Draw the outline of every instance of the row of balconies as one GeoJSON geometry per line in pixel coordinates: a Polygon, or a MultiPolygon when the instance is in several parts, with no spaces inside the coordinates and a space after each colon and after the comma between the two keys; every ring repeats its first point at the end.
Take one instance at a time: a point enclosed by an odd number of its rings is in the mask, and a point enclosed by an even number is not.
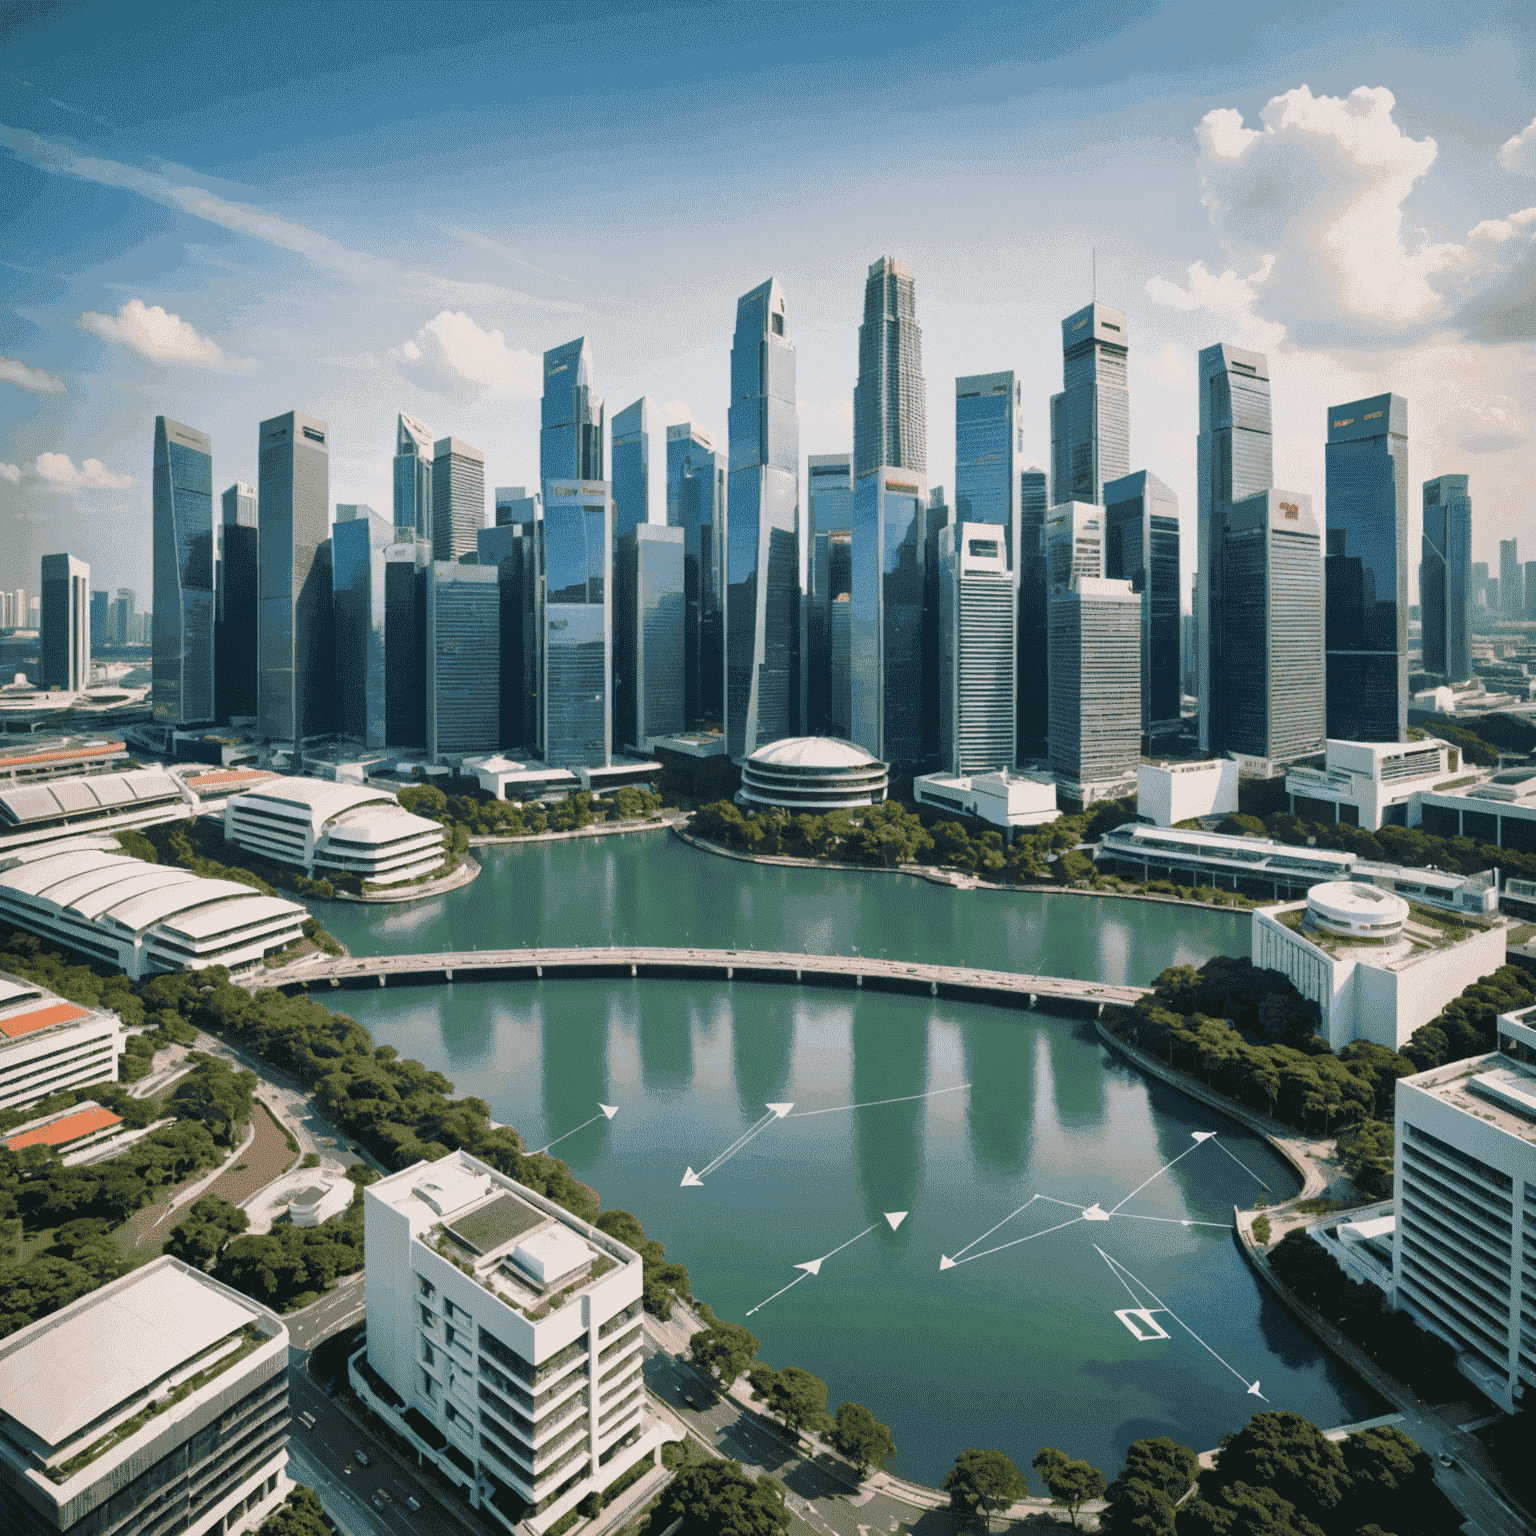
{"type": "Polygon", "coordinates": [[[1405,1232],[1409,1231],[1442,1251],[1456,1262],[1466,1264],[1496,1289],[1508,1296],[1510,1281],[1509,1269],[1501,1254],[1489,1251],[1489,1245],[1468,1243],[1468,1229],[1456,1223],[1453,1214],[1429,1198],[1421,1187],[1404,1185],[1403,1224],[1405,1232]]]}
{"type": "Polygon", "coordinates": [[[1463,1217],[1474,1223],[1491,1241],[1500,1246],[1506,1262],[1510,1251],[1513,1213],[1508,1199],[1501,1201],[1491,1192],[1481,1188],[1455,1171],[1430,1160],[1410,1145],[1403,1148],[1402,1164],[1405,1187],[1411,1182],[1434,1194],[1445,1207],[1456,1212],[1458,1224],[1463,1217]]]}
{"type": "Polygon", "coordinates": [[[1447,1277],[1424,1263],[1411,1251],[1404,1252],[1397,1285],[1414,1301],[1442,1322],[1449,1332],[1495,1362],[1508,1362],[1508,1317],[1490,1316],[1481,1309],[1469,1306],[1464,1292],[1454,1277],[1447,1277]]]}

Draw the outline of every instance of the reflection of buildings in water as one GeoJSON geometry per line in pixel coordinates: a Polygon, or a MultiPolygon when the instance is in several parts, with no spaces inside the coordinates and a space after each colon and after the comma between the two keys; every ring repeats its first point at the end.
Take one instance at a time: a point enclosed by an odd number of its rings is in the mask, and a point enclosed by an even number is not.
{"type": "Polygon", "coordinates": [[[789,1088],[795,1041],[795,997],[786,988],[774,987],[750,995],[750,1006],[737,1011],[732,1032],[733,1071],[739,1109],[748,1124],[763,1114],[766,1103],[791,1098],[789,1088]]]}
{"type": "Polygon", "coordinates": [[[1055,1107],[1061,1123],[1073,1128],[1103,1122],[1107,1116],[1105,1077],[1102,1064],[1103,1049],[1090,1023],[1052,1019],[1041,1034],[1046,1037],[1051,1058],[1055,1107]]]}
{"type": "Polygon", "coordinates": [[[1029,1034],[1010,1019],[995,1025],[973,1020],[960,1032],[966,1079],[969,1083],[968,1132],[974,1159],[988,1169],[1006,1173],[1018,1172],[1024,1165],[1030,1120],[1030,1094],[1033,1050],[1029,1034]]]}
{"type": "Polygon", "coordinates": [[[370,931],[373,935],[396,934],[411,934],[429,926],[443,916],[446,904],[444,896],[423,902],[403,904],[372,922],[370,931]]]}
{"type": "MultiPolygon", "coordinates": [[[[901,1099],[924,1093],[927,1087],[928,1021],[908,1001],[864,996],[856,1003],[852,1027],[852,1103],[870,1104],[889,1099],[901,1099]]],[[[856,1110],[859,1177],[868,1220],[876,1220],[884,1211],[912,1209],[922,1169],[921,1129],[925,1106],[921,1099],[856,1110]]]]}
{"type": "Polygon", "coordinates": [[[526,1027],[527,1009],[520,1018],[502,1005],[489,987],[472,986],[460,988],[457,994],[450,992],[419,1013],[429,1014],[436,1023],[449,1070],[459,1072],[486,1061],[492,1055],[497,1029],[504,1024],[526,1027]]]}
{"type": "MultiPolygon", "coordinates": [[[[633,1024],[624,1014],[633,1008],[627,995],[610,996],[606,1013],[597,1004],[599,983],[589,987],[578,982],[557,982],[560,989],[553,1019],[546,1015],[542,998],[534,1002],[542,1040],[541,1086],[546,1132],[544,1143],[567,1132],[597,1113],[598,1102],[609,1100],[607,1039],[611,1026],[633,1024]]],[[[591,1128],[593,1133],[608,1136],[607,1121],[591,1128]]],[[[553,1155],[567,1155],[564,1146],[553,1155]]],[[[568,1144],[574,1154],[577,1142],[568,1144]]]]}
{"type": "MultiPolygon", "coordinates": [[[[692,1038],[697,1012],[696,1001],[690,995],[686,1007],[677,1007],[677,995],[670,989],[649,991],[643,982],[633,990],[640,1006],[638,1032],[642,1081],[647,1091],[667,1094],[684,1092],[691,1085],[693,1074],[692,1038]]],[[[717,1021],[722,1013],[729,1019],[727,1007],[716,1011],[717,1021]]]]}
{"type": "Polygon", "coordinates": [[[1121,919],[1101,914],[1097,927],[1093,976],[1096,980],[1123,985],[1129,972],[1129,961],[1131,949],[1131,933],[1129,925],[1121,919]]]}

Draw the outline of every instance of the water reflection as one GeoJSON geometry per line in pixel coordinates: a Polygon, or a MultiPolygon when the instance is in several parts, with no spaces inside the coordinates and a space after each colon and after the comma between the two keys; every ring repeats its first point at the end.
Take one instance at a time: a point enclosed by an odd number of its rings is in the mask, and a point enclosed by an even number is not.
{"type": "MultiPolygon", "coordinates": [[[[649,995],[645,983],[629,989],[639,998],[639,1044],[642,1082],[647,1090],[666,1098],[686,1092],[691,1082],[693,1070],[692,1047],[694,1028],[702,1025],[696,1002],[690,995],[684,1008],[665,1001],[659,993],[649,995]]],[[[729,1003],[722,1010],[729,1017],[729,1003]]]]}
{"type": "MultiPolygon", "coordinates": [[[[565,1134],[598,1112],[597,1104],[609,1099],[607,1043],[611,1025],[624,1021],[625,1006],[633,1004],[624,994],[611,994],[605,1011],[593,993],[588,1006],[572,1009],[561,1007],[554,1013],[554,1022],[546,1018],[544,997],[537,998],[533,1009],[543,1044],[541,1063],[541,1092],[546,1130],[545,1143],[565,1134]]],[[[576,1149],[564,1143],[556,1154],[573,1156],[576,1149]]],[[[581,1152],[589,1151],[584,1141],[581,1152]]]]}
{"type": "Polygon", "coordinates": [[[431,1010],[433,1016],[442,1018],[442,1039],[451,1073],[484,1061],[491,1055],[498,1021],[504,1013],[504,1006],[493,988],[476,986],[462,989],[466,1006],[446,1011],[431,1010]]]}
{"type": "Polygon", "coordinates": [[[969,1084],[969,1138],[973,1157],[986,1168],[1002,1173],[1018,1173],[1024,1165],[1033,1077],[1031,1030],[1023,1026],[1016,1029],[968,1030],[961,1035],[965,1077],[969,1084]]]}
{"type": "Polygon", "coordinates": [[[919,1010],[894,1000],[865,996],[857,1004],[851,1032],[853,1103],[875,1105],[855,1112],[859,1179],[868,1218],[875,1221],[885,1211],[913,1209],[922,1170],[921,1130],[925,1106],[916,1096],[926,1091],[927,1021],[919,1010]],[[878,1103],[890,1099],[908,1099],[912,1102],[878,1103]]]}
{"type": "MultiPolygon", "coordinates": [[[[1099,1050],[1093,1050],[1090,1055],[1079,1051],[1072,1054],[1073,1068],[1053,1073],[1056,1109],[1060,1121],[1069,1126],[1080,1127],[1102,1123],[1106,1117],[1105,1079],[1098,1060],[1099,1050]]],[[[1062,1025],[1052,1036],[1053,1050],[1059,1049],[1069,1027],[1074,1040],[1097,1047],[1097,1036],[1091,1024],[1079,1024],[1074,1028],[1062,1025]]]]}
{"type": "Polygon", "coordinates": [[[750,1022],[733,1028],[733,1074],[740,1113],[749,1123],[763,1114],[765,1105],[771,1101],[781,1102],[790,1097],[789,1087],[796,1032],[796,1010],[786,1007],[750,1010],[750,1022]]]}

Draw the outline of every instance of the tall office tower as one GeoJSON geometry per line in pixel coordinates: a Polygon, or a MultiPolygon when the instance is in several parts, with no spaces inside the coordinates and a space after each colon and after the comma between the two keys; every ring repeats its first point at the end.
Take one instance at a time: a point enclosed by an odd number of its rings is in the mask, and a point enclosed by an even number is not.
{"type": "Polygon", "coordinates": [[[1016,572],[1018,592],[1017,649],[1017,760],[1045,755],[1049,732],[1049,670],[1047,665],[1048,593],[1044,539],[1049,504],[1048,477],[1044,470],[1034,466],[1020,473],[1019,559],[1016,572]]]}
{"type": "Polygon", "coordinates": [[[417,539],[432,541],[432,523],[434,450],[432,433],[426,425],[415,418],[401,412],[397,422],[397,446],[393,463],[394,477],[393,521],[396,529],[407,530],[417,539]]]}
{"type": "Polygon", "coordinates": [[[386,747],[386,551],[394,541],[394,525],[365,506],[337,505],[337,522],[332,529],[336,732],[372,748],[386,747]]]}
{"type": "Polygon", "coordinates": [[[1486,588],[1490,574],[1489,564],[1485,562],[1474,562],[1472,569],[1472,584],[1474,603],[1478,600],[1480,595],[1486,588]]]}
{"type": "Polygon", "coordinates": [[[1110,579],[1130,581],[1143,600],[1142,635],[1142,717],[1143,749],[1150,753],[1177,738],[1181,728],[1181,591],[1179,510],[1176,494],[1154,475],[1143,470],[1105,485],[1105,576],[1110,579]]]}
{"type": "Polygon", "coordinates": [[[1101,504],[1104,483],[1129,473],[1129,406],[1127,380],[1128,327],[1124,312],[1093,303],[1063,320],[1064,391],[1051,398],[1052,450],[1052,504],[1076,502],[1101,504]]]}
{"type": "Polygon", "coordinates": [[[954,522],[951,509],[946,502],[944,486],[930,488],[924,519],[922,672],[923,733],[922,754],[925,761],[937,761],[940,753],[941,724],[939,687],[942,643],[941,624],[941,533],[954,522]]]}
{"type": "Polygon", "coordinates": [[[825,545],[828,601],[828,686],[824,724],[819,733],[845,740],[851,740],[853,727],[852,690],[852,536],[850,532],[819,535],[818,546],[825,545]]]}
{"type": "Polygon", "coordinates": [[[449,757],[494,751],[500,745],[500,651],[498,631],[501,599],[498,569],[457,561],[433,561],[426,574],[427,648],[425,690],[427,754],[435,764],[449,757]]]}
{"type": "Polygon", "coordinates": [[[642,523],[666,524],[668,511],[668,461],[660,450],[652,454],[652,435],[661,428],[660,412],[655,402],[644,396],[612,417],[611,468],[616,538],[620,538],[642,523]]]}
{"type": "Polygon", "coordinates": [[[331,623],[330,561],[319,554],[329,535],[328,423],[291,411],[259,424],[259,510],[257,735],[299,745],[305,738],[329,733],[335,728],[329,710],[335,694],[331,651],[320,648],[331,623]]]}
{"type": "Polygon", "coordinates": [[[222,517],[215,529],[217,542],[214,663],[215,720],[224,724],[236,719],[253,719],[257,713],[257,668],[255,640],[258,628],[258,585],[259,551],[258,502],[255,487],[236,482],[222,493],[222,517]]]}
{"type": "Polygon", "coordinates": [[[1491,576],[1485,584],[1483,606],[1492,614],[1500,613],[1499,588],[1499,578],[1491,576]]]}
{"type": "Polygon", "coordinates": [[[152,700],[154,720],[174,726],[214,720],[214,531],[210,436],[160,415],[156,419],[153,470],[153,627],[152,700]]]}
{"type": "MultiPolygon", "coordinates": [[[[130,589],[118,588],[108,607],[108,634],[110,643],[125,645],[133,642],[133,621],[137,595],[130,589]]],[[[24,624],[24,610],[23,593],[18,590],[18,628],[24,624]]]]}
{"type": "Polygon", "coordinates": [[[404,526],[394,528],[394,541],[384,551],[385,746],[420,749],[426,745],[426,583],[431,547],[404,526]]]}
{"type": "Polygon", "coordinates": [[[90,677],[90,622],[89,565],[66,553],[42,556],[41,566],[40,685],[44,689],[78,692],[88,688],[90,677]]]}
{"type": "Polygon", "coordinates": [[[1524,566],[1525,609],[1523,617],[1528,621],[1536,618],[1536,561],[1525,561],[1524,566]]]}
{"type": "Polygon", "coordinates": [[[1321,540],[1308,495],[1269,489],[1230,504],[1226,516],[1222,658],[1225,750],[1280,763],[1324,751],[1325,723],[1321,540]]]}
{"type": "Polygon", "coordinates": [[[626,595],[621,609],[616,593],[614,628],[615,679],[614,686],[615,734],[620,742],[643,752],[653,738],[677,734],[683,729],[684,659],[684,530],[643,522],[619,538],[617,551],[618,591],[626,595]]]}
{"type": "Polygon", "coordinates": [[[29,601],[28,610],[29,626],[34,629],[38,628],[40,623],[41,601],[41,596],[32,596],[29,601]]]}
{"type": "Polygon", "coordinates": [[[1407,739],[1407,502],[1408,470],[1407,403],[1403,397],[1387,394],[1330,408],[1326,457],[1326,541],[1325,545],[1327,736],[1332,739],[1391,742],[1407,739]]]}
{"type": "Polygon", "coordinates": [[[1424,670],[1446,681],[1462,681],[1472,676],[1470,644],[1473,606],[1471,549],[1472,514],[1467,475],[1442,475],[1423,483],[1422,554],[1420,573],[1421,634],[1424,670]]]}
{"type": "Polygon", "coordinates": [[[885,762],[919,762],[924,754],[924,593],[927,493],[920,477],[909,470],[881,467],[855,481],[851,584],[852,741],[885,762]]]}
{"type": "MultiPolygon", "coordinates": [[[[90,641],[93,652],[99,650],[106,640],[109,594],[104,590],[93,590],[90,594],[90,641]]],[[[4,616],[3,607],[0,607],[0,628],[6,627],[4,616]]],[[[5,594],[0,594],[1,600],[5,594]]]]}
{"type": "Polygon", "coordinates": [[[884,256],[868,268],[863,319],[859,334],[859,370],[854,392],[854,479],[883,467],[900,469],[926,476],[926,388],[922,372],[921,330],[916,320],[914,286],[909,264],[884,256]]]}
{"type": "Polygon", "coordinates": [[[532,510],[524,504],[541,502],[537,492],[530,499],[524,486],[495,488],[493,495],[493,513],[492,526],[501,526],[533,520],[532,510]]]}
{"type": "Polygon", "coordinates": [[[731,356],[731,402],[728,415],[730,473],[726,533],[724,628],[726,751],[737,762],[771,741],[797,734],[798,694],[799,441],[795,394],[795,350],[788,336],[784,295],[772,278],[739,299],[731,356]]]}
{"type": "Polygon", "coordinates": [[[1273,485],[1270,383],[1266,356],[1217,343],[1199,353],[1199,435],[1197,441],[1196,627],[1198,640],[1199,743],[1202,750],[1218,756],[1224,752],[1220,682],[1226,674],[1219,651],[1223,633],[1221,579],[1227,505],[1269,489],[1273,485]]]}
{"type": "Polygon", "coordinates": [[[1500,540],[1500,606],[1505,617],[1517,619],[1522,618],[1524,613],[1523,569],[1518,558],[1517,539],[1500,540]]]}
{"type": "Polygon", "coordinates": [[[667,428],[667,495],[668,525],[682,528],[684,535],[684,714],[687,727],[723,720],[723,650],[724,536],[726,524],[726,457],[717,452],[712,434],[685,422],[667,428]]]}
{"type": "Polygon", "coordinates": [[[545,352],[540,441],[540,481],[604,482],[604,403],[592,392],[593,367],[586,339],[582,337],[545,352]]]}
{"type": "Polygon", "coordinates": [[[1022,484],[1019,472],[1021,388],[1012,371],[956,378],[956,470],[954,515],[957,524],[988,523],[1005,527],[1005,552],[1011,571],[1018,570],[1020,554],[1019,506],[1022,484]]]}
{"type": "Polygon", "coordinates": [[[939,537],[940,632],[939,669],[940,759],[948,773],[967,774],[1015,767],[1015,636],[1016,610],[1014,582],[1002,527],[994,523],[960,523],[942,528],[939,537]]]}
{"type": "MultiPolygon", "coordinates": [[[[853,459],[851,454],[808,455],[807,470],[808,537],[812,545],[818,534],[850,531],[852,524],[853,459]]],[[[819,590],[812,584],[808,590],[815,592],[819,590]]]]}
{"type": "Polygon", "coordinates": [[[15,628],[15,601],[13,592],[0,590],[0,629],[7,630],[15,628]]]}
{"type": "Polygon", "coordinates": [[[852,530],[852,456],[848,454],[810,455],[807,461],[807,566],[802,634],[803,668],[806,696],[806,729],[812,734],[828,734],[831,683],[831,605],[835,595],[828,590],[831,535],[852,530]]]}
{"type": "Polygon", "coordinates": [[[527,504],[531,513],[526,519],[508,520],[481,531],[478,537],[478,564],[497,569],[499,581],[500,733],[500,747],[534,749],[537,742],[538,657],[536,627],[538,614],[535,557],[535,524],[531,498],[514,498],[527,504]]]}
{"type": "Polygon", "coordinates": [[[1098,505],[1070,502],[1050,508],[1042,538],[1047,581],[1051,589],[1065,585],[1075,576],[1105,578],[1104,509],[1098,505]]]}
{"type": "Polygon", "coordinates": [[[1070,575],[1065,582],[1052,585],[1049,603],[1050,726],[1050,766],[1065,797],[1084,806],[1119,790],[1128,780],[1134,781],[1141,755],[1141,597],[1127,582],[1086,575],[1070,575]]]}
{"type": "Polygon", "coordinates": [[[542,616],[537,629],[541,637],[540,739],[546,764],[559,767],[608,766],[612,755],[613,511],[608,483],[557,479],[544,484],[544,516],[541,524],[542,616]]]}
{"type": "Polygon", "coordinates": [[[432,470],[431,539],[434,561],[453,561],[476,551],[478,531],[485,526],[485,453],[454,437],[448,437],[435,442],[432,470]]]}

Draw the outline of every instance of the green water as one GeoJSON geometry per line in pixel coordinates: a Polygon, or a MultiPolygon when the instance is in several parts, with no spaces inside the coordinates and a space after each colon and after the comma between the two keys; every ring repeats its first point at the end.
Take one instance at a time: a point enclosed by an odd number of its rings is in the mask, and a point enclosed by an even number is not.
{"type": "MultiPolygon", "coordinates": [[[[800,1364],[828,1381],[832,1401],[861,1400],[894,1429],[902,1473],[936,1484],[961,1448],[998,1445],[1022,1465],[1050,1443],[1115,1472],[1130,1440],[1165,1433],[1205,1450],[1265,1404],[1245,1390],[1256,1379],[1268,1402],[1327,1425],[1369,1416],[1375,1401],[1342,1376],[1256,1285],[1222,1224],[1266,1182],[1282,1196],[1296,1181],[1262,1142],[1112,1059],[1084,1021],[961,1003],[750,984],[568,980],[531,984],[477,983],[346,993],[336,1000],[384,1042],[440,1070],[538,1147],[548,1141],[610,1205],[628,1208],[689,1267],[696,1293],[758,1335],[770,1365],[800,1364]],[[768,1101],[795,1105],[692,1189],[679,1186],[685,1167],[703,1168],[762,1118],[768,1101]],[[1114,1313],[1144,1306],[1169,1337],[1140,1343],[1114,1313]],[[1108,1222],[1079,1220],[1083,1206],[1109,1210],[1149,1179],[1108,1222]],[[847,1243],[812,1277],[795,1268],[847,1243]],[[602,1103],[620,1110],[567,1136],[602,1103]],[[910,1212],[893,1233],[884,1215],[910,1212]]],[[[749,866],[653,836],[496,851],[475,885],[418,908],[327,907],[321,917],[357,953],[623,941],[896,953],[1140,982],[1169,964],[1247,949],[1247,917],[1148,904],[949,890],[906,878],[749,866]]]]}

